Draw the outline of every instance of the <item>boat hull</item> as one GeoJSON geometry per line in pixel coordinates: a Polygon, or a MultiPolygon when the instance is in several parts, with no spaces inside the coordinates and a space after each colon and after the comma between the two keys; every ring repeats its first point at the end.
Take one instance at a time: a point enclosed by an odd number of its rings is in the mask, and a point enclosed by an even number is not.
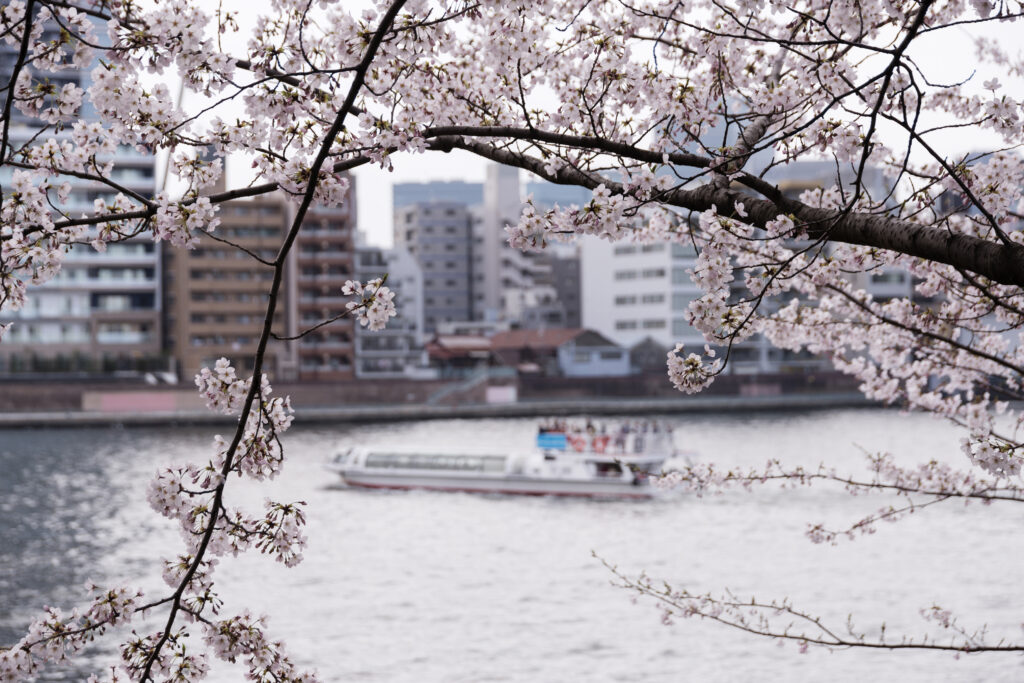
{"type": "Polygon", "coordinates": [[[604,481],[501,476],[489,477],[425,476],[421,474],[378,473],[361,471],[342,471],[341,475],[344,482],[351,487],[371,489],[393,489],[404,490],[415,489],[454,492],[485,493],[519,495],[633,499],[648,499],[656,495],[656,489],[646,482],[636,484],[618,479],[604,481]]]}

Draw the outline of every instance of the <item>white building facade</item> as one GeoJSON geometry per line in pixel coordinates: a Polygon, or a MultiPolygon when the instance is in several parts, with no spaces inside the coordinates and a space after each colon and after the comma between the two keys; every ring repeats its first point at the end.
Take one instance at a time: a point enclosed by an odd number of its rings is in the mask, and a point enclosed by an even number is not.
{"type": "MultiPolygon", "coordinates": [[[[107,372],[163,369],[161,317],[161,244],[154,243],[151,236],[141,235],[109,246],[103,254],[84,244],[72,247],[59,274],[47,283],[31,287],[28,304],[20,311],[0,311],[0,323],[15,322],[0,346],[0,374],[15,372],[107,372]]],[[[96,159],[100,163],[114,161],[111,179],[130,191],[149,199],[155,194],[155,158],[151,154],[120,146],[111,159],[96,159]]],[[[59,207],[70,217],[93,213],[95,200],[113,201],[115,192],[104,183],[62,175],[72,188],[67,202],[59,207]]],[[[12,147],[37,143],[41,122],[21,114],[15,106],[11,111],[10,140],[12,147]]],[[[86,90],[91,83],[88,69],[69,68],[35,76],[58,86],[71,82],[86,90]]],[[[18,52],[18,45],[0,44],[0,80],[7,82],[18,52]]],[[[57,37],[61,28],[54,22],[44,24],[42,41],[57,37]]],[[[87,120],[95,119],[95,112],[88,99],[82,105],[82,116],[87,120]]],[[[0,184],[8,188],[11,175],[9,167],[0,173],[0,184]]],[[[42,138],[68,138],[69,131],[43,134],[42,138]]]]}
{"type": "Polygon", "coordinates": [[[648,337],[667,347],[681,341],[689,346],[704,343],[701,335],[689,325],[685,316],[690,302],[699,297],[700,292],[687,274],[695,265],[696,254],[692,248],[676,244],[613,243],[595,238],[585,238],[581,243],[582,327],[596,331],[625,347],[631,347],[648,337]]]}
{"type": "Polygon", "coordinates": [[[423,272],[408,250],[401,248],[385,249],[360,245],[357,249],[355,263],[356,279],[362,282],[387,274],[386,284],[395,294],[396,316],[389,321],[384,329],[372,332],[357,324],[355,328],[355,373],[357,378],[400,378],[421,379],[434,377],[437,373],[429,367],[429,358],[424,346],[423,272]]]}
{"type": "MultiPolygon", "coordinates": [[[[703,335],[689,324],[687,314],[690,303],[702,295],[690,276],[696,264],[697,251],[691,246],[673,243],[644,244],[623,242],[615,243],[590,237],[581,241],[582,327],[596,331],[624,347],[631,348],[649,338],[668,349],[681,342],[689,351],[700,352],[706,343],[703,335]]],[[[759,334],[733,346],[727,371],[740,374],[777,372],[805,366],[809,361],[774,348],[759,334]]],[[[819,359],[809,359],[812,366],[822,365],[819,359]]]]}

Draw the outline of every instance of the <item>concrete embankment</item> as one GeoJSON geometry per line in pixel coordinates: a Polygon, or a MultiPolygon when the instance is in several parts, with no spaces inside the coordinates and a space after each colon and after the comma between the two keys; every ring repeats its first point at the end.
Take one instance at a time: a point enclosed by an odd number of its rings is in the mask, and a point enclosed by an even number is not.
{"type": "MultiPolygon", "coordinates": [[[[295,410],[296,423],[319,424],[352,424],[414,420],[567,416],[636,415],[786,411],[800,411],[877,406],[858,393],[802,394],[779,396],[697,396],[674,399],[579,399],[556,401],[524,401],[502,404],[471,403],[455,405],[398,404],[383,405],[304,406],[295,410]]],[[[232,418],[204,410],[180,410],[140,412],[118,411],[79,411],[0,413],[0,428],[72,427],[117,425],[132,426],[157,426],[181,424],[222,424],[234,422],[232,418]]]]}

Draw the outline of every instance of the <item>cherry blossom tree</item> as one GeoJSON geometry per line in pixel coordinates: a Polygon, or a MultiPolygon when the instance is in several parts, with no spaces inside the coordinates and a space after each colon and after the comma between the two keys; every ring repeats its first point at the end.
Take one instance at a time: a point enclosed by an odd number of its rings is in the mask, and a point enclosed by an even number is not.
{"type": "MultiPolygon", "coordinates": [[[[18,310],[34,286],[54,276],[72,244],[104,245],[145,233],[183,249],[216,234],[218,206],[227,200],[281,190],[295,203],[294,220],[277,253],[253,377],[241,378],[223,361],[196,378],[211,409],[238,416],[231,438],[216,439],[205,463],[163,470],[148,488],[154,510],[180,522],[184,548],[165,562],[166,595],[146,596],[128,586],[90,587],[91,603],[71,612],[47,609],[19,642],[0,652],[0,680],[16,680],[76,654],[93,639],[141,614],[162,619],[158,630],[128,636],[111,680],[197,680],[212,657],[245,662],[256,681],[309,680],[250,613],[223,615],[213,579],[219,558],[255,548],[290,566],[302,559],[303,504],[270,502],[260,514],[228,508],[224,495],[233,474],[259,480],[275,476],[283,464],[282,434],[292,421],[287,398],[274,397],[261,370],[287,257],[310,205],[346,202],[348,171],[368,164],[390,169],[408,154],[466,153],[593,191],[587,204],[541,211],[528,203],[508,240],[526,249],[590,234],[604,239],[685,243],[700,254],[692,277],[704,294],[690,306],[689,320],[708,339],[704,350],[674,349],[668,359],[668,376],[681,391],[698,392],[728,367],[733,346],[758,333],[782,348],[824,354],[875,400],[935,414],[963,426],[966,473],[932,462],[907,471],[884,455],[871,457],[873,478],[861,481],[826,468],[812,472],[771,462],[763,471],[723,472],[699,465],[671,476],[670,482],[700,492],[741,484],[834,482],[853,490],[896,490],[908,502],[838,530],[811,527],[811,540],[831,542],[922,506],[952,499],[1021,502],[1021,416],[1008,402],[1022,397],[1024,282],[1021,179],[1022,101],[1000,82],[1020,83],[1024,60],[985,36],[1022,15],[1021,2],[898,0],[844,2],[737,0],[382,0],[359,7],[321,0],[276,0],[257,12],[253,30],[243,37],[235,15],[214,4],[179,0],[10,0],[0,10],[0,37],[17,51],[2,87],[0,246],[0,310],[18,310]],[[167,155],[182,192],[144,196],[118,184],[111,159],[119,144],[167,155]],[[792,197],[767,179],[773,170],[810,158],[834,165],[833,183],[792,197]],[[926,44],[967,29],[977,36],[971,72],[952,76],[935,66],[926,44]],[[914,276],[912,297],[876,300],[862,286],[865,276],[900,268],[914,276]],[[73,178],[103,184],[113,197],[80,216],[65,209],[73,178]],[[257,179],[244,187],[213,193],[227,154],[250,158],[257,179]],[[89,89],[49,78],[65,69],[91,69],[89,89]],[[203,102],[186,111],[169,93],[177,81],[203,102]],[[14,110],[38,121],[29,137],[12,135],[14,110]],[[966,155],[949,151],[951,140],[967,137],[985,149],[966,155]],[[881,189],[864,181],[867,169],[881,168],[889,179],[881,189]],[[226,36],[245,47],[231,53],[226,36]],[[79,116],[87,102],[97,116],[79,116]]],[[[952,634],[944,643],[839,632],[785,601],[742,602],[729,595],[698,594],[625,576],[626,585],[665,604],[665,617],[696,616],[807,645],[1021,652],[1024,646],[988,642],[938,606],[923,613],[952,634]]],[[[395,312],[384,282],[347,284],[351,313],[374,329],[395,312]]]]}

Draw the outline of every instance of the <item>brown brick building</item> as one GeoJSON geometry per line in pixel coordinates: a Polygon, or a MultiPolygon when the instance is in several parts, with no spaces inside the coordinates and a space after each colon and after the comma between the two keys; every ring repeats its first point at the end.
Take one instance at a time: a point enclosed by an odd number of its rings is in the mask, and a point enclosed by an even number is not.
{"type": "MultiPolygon", "coordinates": [[[[294,308],[297,312],[297,324],[300,332],[345,312],[345,304],[352,299],[342,295],[341,288],[347,280],[354,279],[354,259],[355,187],[352,178],[351,200],[341,207],[329,209],[311,207],[293,250],[295,267],[292,272],[293,278],[294,308]]],[[[334,381],[354,378],[354,331],[352,318],[344,317],[302,337],[297,344],[298,376],[301,381],[334,381]]]]}
{"type": "MultiPolygon", "coordinates": [[[[274,270],[245,251],[269,262],[275,257],[294,218],[294,205],[279,193],[226,203],[219,208],[220,225],[212,236],[202,236],[196,250],[169,250],[165,265],[166,347],[176,362],[180,379],[188,382],[202,366],[212,365],[219,357],[227,357],[242,375],[252,370],[254,354],[263,322],[274,270]]],[[[351,299],[340,292],[346,280],[353,279],[354,263],[353,247],[355,210],[353,202],[334,209],[311,207],[289,256],[275,317],[274,334],[291,337],[345,311],[345,303],[351,299]]],[[[292,341],[271,341],[263,368],[273,380],[331,381],[354,378],[352,320],[343,318],[292,341]]]]}
{"type": "MultiPolygon", "coordinates": [[[[267,261],[274,259],[290,225],[291,207],[279,193],[225,203],[219,209],[220,225],[211,236],[202,236],[195,250],[167,249],[165,262],[166,346],[176,365],[180,379],[187,382],[204,366],[211,366],[220,357],[227,357],[242,376],[251,373],[253,358],[265,316],[267,296],[273,277],[273,268],[258,261],[240,247],[267,261]],[[236,246],[218,241],[214,237],[231,242],[236,246]]],[[[294,343],[271,340],[263,369],[273,379],[291,379],[295,377],[294,343]]],[[[275,333],[285,336],[294,333],[293,310],[288,306],[287,276],[275,315],[275,333]]]]}

